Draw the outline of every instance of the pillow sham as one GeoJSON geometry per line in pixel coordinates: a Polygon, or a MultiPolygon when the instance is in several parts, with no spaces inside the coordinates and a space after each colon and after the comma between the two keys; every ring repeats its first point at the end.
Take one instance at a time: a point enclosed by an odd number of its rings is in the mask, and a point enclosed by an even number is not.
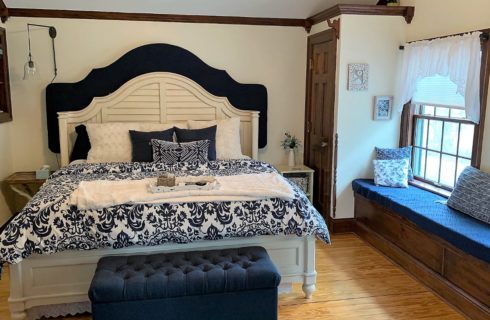
{"type": "Polygon", "coordinates": [[[484,222],[490,225],[490,175],[470,166],[465,168],[457,180],[457,184],[447,202],[447,205],[452,208],[484,222]]]}
{"type": "Polygon", "coordinates": [[[139,131],[129,130],[130,137],[132,146],[132,162],[153,162],[153,154],[151,142],[152,139],[168,141],[173,142],[174,128],[173,126],[172,128],[162,131],[143,132],[139,131]]]}
{"type": "Polygon", "coordinates": [[[188,123],[189,129],[200,129],[216,125],[217,126],[216,133],[216,157],[218,160],[237,159],[242,159],[247,157],[242,154],[241,148],[240,131],[240,118],[229,118],[229,119],[206,121],[197,121],[189,120],[188,123]]]}
{"type": "Polygon", "coordinates": [[[77,135],[72,151],[70,155],[70,162],[77,160],[83,160],[87,159],[88,154],[91,148],[90,140],[87,131],[86,126],[82,124],[83,125],[78,125],[75,129],[77,135]]]}
{"type": "Polygon", "coordinates": [[[88,163],[106,162],[130,162],[132,158],[132,147],[129,134],[129,130],[133,130],[146,132],[155,131],[161,131],[169,129],[173,127],[186,127],[186,123],[171,123],[167,124],[153,123],[115,123],[92,123],[86,124],[86,126],[91,145],[91,149],[88,153],[87,160],[88,163]]]}
{"type": "Polygon", "coordinates": [[[413,172],[410,163],[412,151],[412,146],[406,146],[408,147],[394,148],[381,148],[375,147],[376,153],[376,160],[392,160],[407,159],[409,160],[408,179],[410,181],[414,180],[413,172]]]}
{"type": "Polygon", "coordinates": [[[409,159],[400,159],[398,160],[373,160],[374,168],[374,181],[377,186],[382,186],[402,188],[408,188],[408,177],[409,159]]]}
{"type": "Polygon", "coordinates": [[[216,134],[217,126],[216,125],[201,129],[181,129],[176,127],[175,131],[177,142],[190,142],[204,140],[209,140],[208,159],[212,161],[216,160],[216,134]]]}
{"type": "Polygon", "coordinates": [[[162,162],[168,164],[175,164],[180,162],[203,163],[208,161],[208,156],[209,140],[205,140],[183,143],[176,142],[178,143],[152,139],[151,141],[153,153],[153,158],[154,162],[162,162]]]}

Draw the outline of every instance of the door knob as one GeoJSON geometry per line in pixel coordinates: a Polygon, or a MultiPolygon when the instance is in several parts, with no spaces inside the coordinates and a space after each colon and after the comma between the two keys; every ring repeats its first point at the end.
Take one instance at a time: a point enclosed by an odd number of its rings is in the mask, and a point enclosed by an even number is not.
{"type": "Polygon", "coordinates": [[[323,148],[327,147],[328,145],[328,143],[323,141],[323,142],[320,143],[320,147],[323,148]]]}

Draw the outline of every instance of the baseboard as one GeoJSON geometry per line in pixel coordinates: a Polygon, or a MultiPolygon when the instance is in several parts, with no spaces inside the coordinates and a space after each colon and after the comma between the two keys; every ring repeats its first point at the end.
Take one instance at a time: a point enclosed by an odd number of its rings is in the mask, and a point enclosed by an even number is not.
{"type": "Polygon", "coordinates": [[[329,230],[332,234],[353,233],[355,232],[355,219],[353,218],[335,219],[331,217],[327,217],[327,225],[329,230]]]}

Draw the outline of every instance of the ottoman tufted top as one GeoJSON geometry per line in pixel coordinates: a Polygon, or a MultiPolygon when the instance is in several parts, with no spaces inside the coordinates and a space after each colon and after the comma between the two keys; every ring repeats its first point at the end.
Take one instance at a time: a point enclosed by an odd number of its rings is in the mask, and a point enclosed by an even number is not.
{"type": "Polygon", "coordinates": [[[90,300],[95,303],[168,298],[250,290],[272,288],[278,287],[280,280],[280,276],[276,268],[270,259],[265,249],[261,247],[247,247],[235,249],[170,253],[133,256],[113,256],[100,259],[89,292],[90,300]]]}

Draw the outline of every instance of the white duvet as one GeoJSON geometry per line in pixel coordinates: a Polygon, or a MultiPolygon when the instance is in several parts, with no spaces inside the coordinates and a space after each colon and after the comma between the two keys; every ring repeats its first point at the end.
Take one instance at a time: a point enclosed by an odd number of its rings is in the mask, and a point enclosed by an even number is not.
{"type": "Polygon", "coordinates": [[[155,193],[150,191],[149,185],[156,182],[156,178],[152,178],[140,180],[127,180],[111,181],[107,180],[85,181],[80,182],[79,187],[70,195],[70,204],[77,206],[80,210],[99,209],[124,204],[135,204],[148,203],[152,204],[171,203],[198,202],[235,201],[250,201],[271,198],[279,198],[285,200],[290,200],[294,198],[294,191],[284,177],[277,173],[261,173],[257,174],[245,174],[230,176],[219,176],[215,177],[220,187],[212,190],[190,190],[155,193]]]}

